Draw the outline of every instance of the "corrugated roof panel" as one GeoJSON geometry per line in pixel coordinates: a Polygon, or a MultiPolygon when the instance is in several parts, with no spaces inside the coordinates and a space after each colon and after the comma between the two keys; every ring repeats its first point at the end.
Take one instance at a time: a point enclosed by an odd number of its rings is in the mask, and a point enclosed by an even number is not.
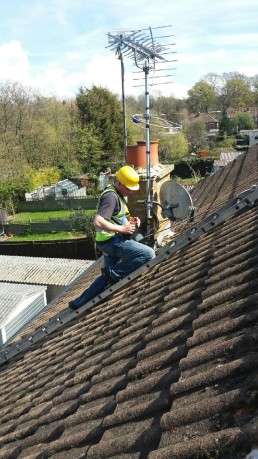
{"type": "Polygon", "coordinates": [[[220,160],[222,161],[226,161],[226,165],[227,164],[235,159],[240,155],[244,153],[243,152],[239,152],[235,151],[235,152],[230,151],[228,152],[221,152],[220,156],[220,160]]]}
{"type": "Polygon", "coordinates": [[[9,314],[12,312],[15,307],[20,304],[22,300],[29,297],[42,292],[42,291],[46,290],[46,286],[18,284],[0,283],[0,327],[4,323],[9,314]]]}
{"type": "Polygon", "coordinates": [[[5,325],[6,340],[10,339],[13,335],[19,331],[27,322],[43,309],[45,305],[44,298],[43,294],[38,294],[40,295],[34,296],[29,305],[18,313],[15,316],[12,320],[5,325]]]}
{"type": "Polygon", "coordinates": [[[80,260],[53,258],[30,257],[14,256],[0,255],[0,282],[17,282],[50,285],[62,285],[67,286],[79,276],[95,262],[91,260],[80,260]]]}

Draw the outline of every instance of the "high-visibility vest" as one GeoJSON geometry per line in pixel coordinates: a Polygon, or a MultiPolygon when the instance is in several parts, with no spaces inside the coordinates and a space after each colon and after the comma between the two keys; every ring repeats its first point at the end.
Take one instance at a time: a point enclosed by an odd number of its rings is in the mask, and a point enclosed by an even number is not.
{"type": "MultiPolygon", "coordinates": [[[[130,218],[130,213],[126,203],[124,199],[119,194],[116,189],[113,185],[108,185],[107,187],[102,193],[100,197],[100,200],[105,193],[109,192],[113,192],[116,194],[118,201],[119,206],[119,210],[117,214],[112,215],[111,219],[111,223],[115,224],[122,225],[126,222],[126,220],[130,218]]],[[[116,232],[108,231],[108,232],[99,228],[96,228],[96,241],[101,242],[107,241],[109,239],[115,236],[116,232]]]]}

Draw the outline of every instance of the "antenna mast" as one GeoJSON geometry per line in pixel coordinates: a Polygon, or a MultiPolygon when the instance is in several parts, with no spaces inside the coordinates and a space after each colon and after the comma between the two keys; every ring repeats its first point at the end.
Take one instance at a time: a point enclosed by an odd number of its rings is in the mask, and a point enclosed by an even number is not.
{"type": "Polygon", "coordinates": [[[148,29],[116,31],[108,33],[108,48],[115,51],[121,61],[122,93],[123,108],[125,161],[126,159],[126,148],[127,144],[126,125],[124,86],[124,75],[123,56],[133,60],[135,66],[144,72],[145,102],[145,114],[144,112],[146,135],[146,190],[147,198],[146,196],[147,205],[146,207],[147,217],[146,221],[147,225],[147,243],[150,243],[151,237],[151,209],[152,205],[151,196],[150,154],[150,118],[149,95],[149,75],[151,71],[153,80],[157,77],[156,72],[162,72],[161,79],[158,84],[169,84],[167,72],[166,63],[174,62],[176,60],[169,60],[163,55],[168,55],[172,53],[171,48],[175,43],[166,43],[167,39],[174,35],[154,37],[153,31],[172,26],[164,26],[153,29],[150,26],[148,29]],[[163,68],[159,70],[158,65],[162,64],[163,68]]]}

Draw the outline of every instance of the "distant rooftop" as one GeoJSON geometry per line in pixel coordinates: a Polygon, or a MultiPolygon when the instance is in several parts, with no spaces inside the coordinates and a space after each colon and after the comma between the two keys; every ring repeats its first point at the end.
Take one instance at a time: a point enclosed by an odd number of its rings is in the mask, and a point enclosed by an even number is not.
{"type": "Polygon", "coordinates": [[[14,256],[0,255],[0,282],[22,283],[44,285],[60,285],[67,286],[91,266],[94,261],[92,260],[78,260],[58,258],[29,257],[21,256],[14,256]]]}

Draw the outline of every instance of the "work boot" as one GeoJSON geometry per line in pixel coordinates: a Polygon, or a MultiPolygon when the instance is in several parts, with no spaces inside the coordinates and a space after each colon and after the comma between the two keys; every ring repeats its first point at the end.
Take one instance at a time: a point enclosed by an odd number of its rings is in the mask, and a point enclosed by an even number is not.
{"type": "Polygon", "coordinates": [[[69,308],[73,310],[77,310],[78,309],[82,306],[84,305],[82,304],[86,304],[86,302],[84,303],[79,303],[75,301],[77,300],[73,300],[69,302],[69,308]]]}
{"type": "Polygon", "coordinates": [[[107,280],[109,285],[108,286],[108,287],[115,284],[117,281],[112,278],[110,273],[108,269],[109,268],[102,268],[101,271],[103,277],[107,280]]]}

